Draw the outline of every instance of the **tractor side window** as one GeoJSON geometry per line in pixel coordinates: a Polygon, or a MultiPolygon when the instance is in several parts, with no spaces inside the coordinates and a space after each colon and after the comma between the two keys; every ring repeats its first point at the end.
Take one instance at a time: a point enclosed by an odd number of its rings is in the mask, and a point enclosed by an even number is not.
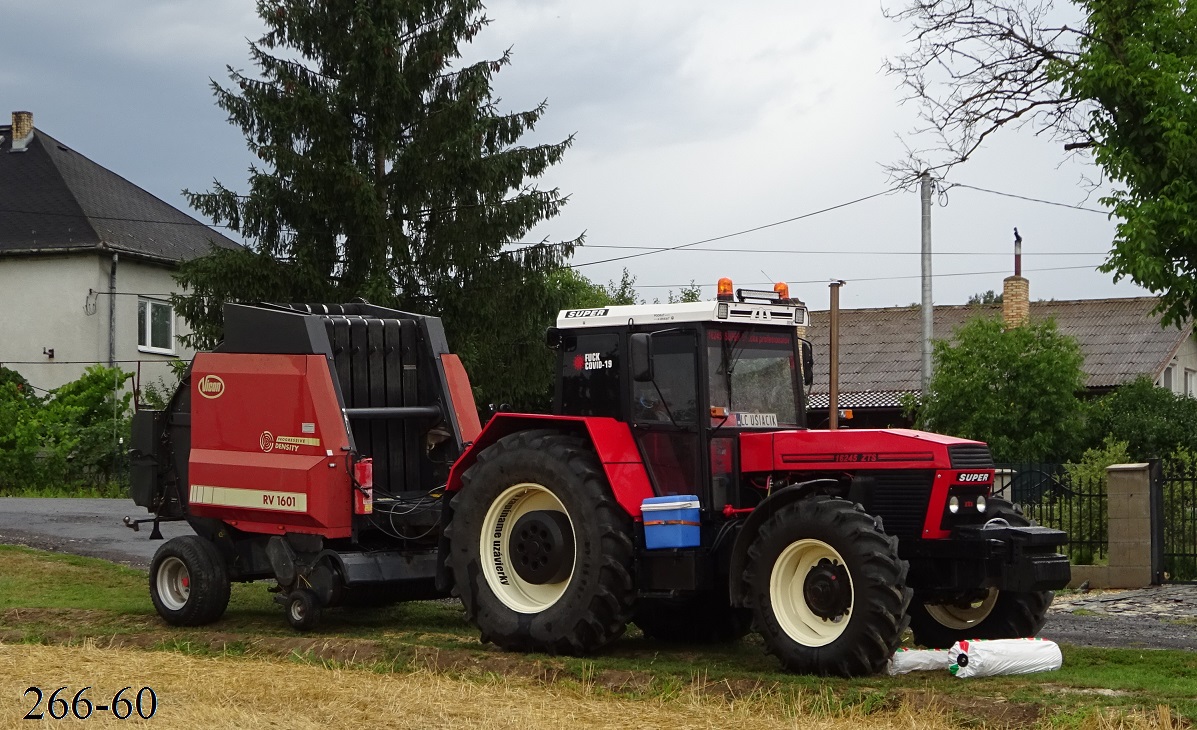
{"type": "Polygon", "coordinates": [[[653,382],[634,382],[633,403],[634,418],[638,422],[652,422],[684,424],[693,425],[697,421],[696,342],[694,333],[679,333],[656,336],[653,340],[653,382]]]}
{"type": "Polygon", "coordinates": [[[618,340],[617,334],[591,334],[583,333],[570,338],[570,342],[563,351],[561,361],[561,393],[562,413],[566,415],[619,417],[620,407],[618,340]]]}

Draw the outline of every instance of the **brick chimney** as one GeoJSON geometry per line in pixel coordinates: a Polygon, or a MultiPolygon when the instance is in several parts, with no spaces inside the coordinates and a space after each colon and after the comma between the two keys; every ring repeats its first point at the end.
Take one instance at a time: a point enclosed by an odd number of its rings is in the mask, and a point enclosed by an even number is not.
{"type": "Polygon", "coordinates": [[[1024,277],[1016,275],[1005,278],[1003,288],[1003,302],[1002,311],[1004,324],[1007,329],[1021,326],[1029,322],[1029,281],[1024,277]]]}
{"type": "Polygon", "coordinates": [[[32,141],[33,135],[33,117],[32,112],[26,111],[16,111],[12,113],[12,125],[11,129],[12,141],[10,152],[22,152],[26,151],[28,143],[32,141]]]}
{"type": "Polygon", "coordinates": [[[1003,317],[1004,325],[1008,329],[1024,325],[1029,321],[1029,282],[1021,274],[1021,251],[1022,239],[1017,228],[1014,228],[1015,255],[1014,266],[1014,275],[1006,278],[1003,287],[1003,317]]]}

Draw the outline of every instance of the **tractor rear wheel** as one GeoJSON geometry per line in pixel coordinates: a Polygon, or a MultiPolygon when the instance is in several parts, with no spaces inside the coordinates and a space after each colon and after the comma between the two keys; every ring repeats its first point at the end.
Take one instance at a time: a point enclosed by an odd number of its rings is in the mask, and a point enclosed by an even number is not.
{"type": "Polygon", "coordinates": [[[823,675],[856,676],[879,672],[896,649],[906,625],[905,613],[911,594],[905,583],[908,564],[898,557],[897,539],[884,534],[873,517],[846,500],[825,496],[815,496],[783,506],[763,523],[748,549],[749,563],[744,578],[753,607],[756,625],[770,653],[774,654],[788,671],[823,675]]]}
{"type": "MultiPolygon", "coordinates": [[[[1044,625],[1048,608],[1054,596],[1052,591],[1030,592],[1013,592],[991,588],[951,601],[929,601],[922,599],[917,591],[910,607],[910,623],[915,643],[931,648],[947,648],[959,640],[1019,638],[1034,636],[1044,625]]],[[[1018,507],[1003,499],[991,498],[987,512],[991,519],[1003,519],[1012,526],[1026,526],[1035,524],[1024,516],[1018,507]]]]}
{"type": "Polygon", "coordinates": [[[214,622],[223,615],[229,601],[231,588],[225,561],[213,543],[197,535],[185,535],[168,540],[156,552],[150,567],[149,582],[152,601],[159,615],[170,624],[180,626],[198,626],[214,622]]]}
{"type": "Polygon", "coordinates": [[[453,501],[453,517],[445,532],[450,544],[449,564],[468,619],[480,627],[482,639],[504,649],[578,655],[595,651],[622,635],[631,616],[636,595],[632,577],[632,518],[616,503],[595,455],[584,440],[554,431],[536,430],[508,435],[480,453],[477,462],[462,476],[462,488],[453,501]]]}
{"type": "Polygon", "coordinates": [[[752,611],[748,609],[731,606],[727,596],[713,591],[691,597],[683,598],[639,599],[633,621],[646,637],[668,643],[714,644],[737,641],[751,631],[752,611]]]}

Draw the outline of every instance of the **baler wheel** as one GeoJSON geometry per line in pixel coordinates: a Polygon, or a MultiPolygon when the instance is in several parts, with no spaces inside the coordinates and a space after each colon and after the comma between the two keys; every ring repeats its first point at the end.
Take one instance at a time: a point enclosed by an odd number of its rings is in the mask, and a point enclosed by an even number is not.
{"type": "Polygon", "coordinates": [[[149,581],[152,601],[159,615],[170,624],[180,626],[196,626],[208,624],[220,618],[226,609],[230,596],[230,582],[224,558],[213,543],[197,535],[186,535],[170,539],[157,550],[151,563],[149,581]]]}
{"type": "Polygon", "coordinates": [[[897,539],[886,535],[863,509],[845,500],[826,496],[815,496],[783,506],[763,523],[748,550],[749,562],[743,578],[754,609],[755,623],[770,653],[774,654],[788,671],[823,675],[858,676],[879,672],[896,649],[906,625],[905,615],[911,592],[905,585],[908,564],[898,557],[897,539]]]}
{"type": "Polygon", "coordinates": [[[286,616],[290,625],[298,631],[309,631],[315,628],[319,623],[322,611],[319,599],[311,589],[301,588],[290,593],[286,606],[286,616]]]}
{"type": "Polygon", "coordinates": [[[594,452],[585,440],[550,430],[534,430],[510,434],[484,450],[462,479],[462,488],[452,502],[454,513],[445,533],[450,542],[449,564],[468,619],[480,627],[482,639],[509,650],[579,655],[595,651],[622,635],[631,616],[636,595],[631,572],[633,558],[632,519],[615,501],[594,452]]]}
{"type": "MultiPolygon", "coordinates": [[[[911,627],[915,643],[931,648],[947,648],[957,641],[969,639],[998,639],[1031,637],[1041,630],[1046,620],[1046,614],[1054,596],[1052,591],[1030,592],[1003,591],[993,588],[974,596],[963,597],[955,603],[930,602],[921,600],[917,590],[909,610],[911,627]]],[[[1017,506],[1001,498],[990,498],[986,514],[991,518],[1005,519],[1011,526],[1027,526],[1035,523],[1025,517],[1017,506]]]]}

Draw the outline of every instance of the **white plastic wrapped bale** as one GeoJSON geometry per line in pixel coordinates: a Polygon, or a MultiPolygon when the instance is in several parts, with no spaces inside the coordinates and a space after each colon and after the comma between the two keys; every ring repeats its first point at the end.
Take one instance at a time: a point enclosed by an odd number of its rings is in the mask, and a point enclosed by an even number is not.
{"type": "Polygon", "coordinates": [[[924,650],[899,648],[887,663],[887,671],[889,675],[899,675],[915,671],[934,670],[945,670],[951,662],[951,653],[947,650],[924,650]]]}
{"type": "Polygon", "coordinates": [[[960,678],[1031,673],[1056,670],[1062,666],[1062,656],[1058,645],[1049,640],[1025,638],[1020,639],[980,640],[959,641],[951,647],[948,669],[952,674],[960,678]]]}

